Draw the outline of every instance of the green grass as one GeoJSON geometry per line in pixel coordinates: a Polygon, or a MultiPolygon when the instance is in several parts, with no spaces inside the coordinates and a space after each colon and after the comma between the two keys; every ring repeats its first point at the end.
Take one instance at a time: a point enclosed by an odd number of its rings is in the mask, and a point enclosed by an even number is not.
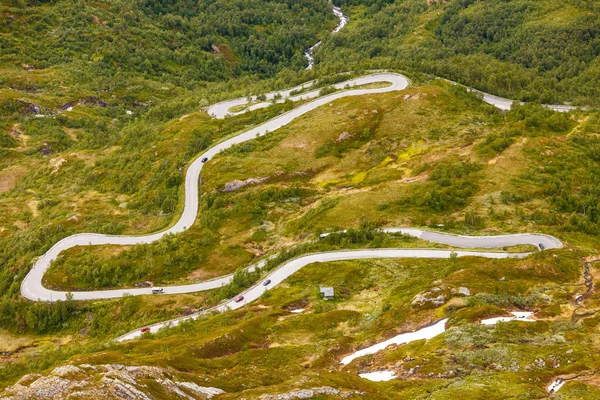
{"type": "MultiPolygon", "coordinates": [[[[357,227],[365,221],[378,226],[426,226],[458,233],[493,233],[545,232],[565,239],[565,233],[596,225],[572,225],[569,214],[559,208],[549,186],[540,186],[539,171],[548,160],[541,155],[545,146],[564,153],[561,162],[580,159],[576,135],[565,141],[563,136],[576,127],[575,121],[530,107],[504,116],[452,87],[413,87],[405,92],[343,99],[313,112],[272,134],[235,147],[208,163],[203,173],[203,204],[198,222],[188,231],[162,243],[117,251],[115,256],[110,249],[74,249],[65,253],[51,269],[46,279],[50,286],[65,288],[106,287],[149,280],[161,283],[196,281],[234,271],[261,257],[305,241],[325,229],[357,227]],[[220,192],[227,182],[267,176],[266,182],[229,193],[220,192]],[[504,148],[485,147],[503,132],[511,132],[511,144],[504,148]],[[347,139],[338,140],[342,132],[348,132],[347,139]]],[[[571,180],[585,179],[594,168],[592,162],[581,168],[571,180]]],[[[593,250],[596,240],[589,235],[576,245],[593,250]]],[[[592,127],[593,119],[581,117],[578,128],[592,127]]],[[[227,121],[250,120],[253,113],[227,121]]],[[[574,171],[573,166],[552,171],[574,171]]],[[[202,125],[203,119],[197,118],[194,122],[202,125]]]]}
{"type": "MultiPolygon", "coordinates": [[[[308,266],[272,290],[259,301],[240,310],[204,318],[141,340],[100,348],[80,348],[75,357],[64,353],[62,360],[70,359],[76,363],[117,363],[166,366],[201,377],[210,385],[226,390],[231,398],[288,391],[305,381],[300,387],[331,385],[337,388],[363,391],[371,398],[413,398],[433,392],[433,397],[443,399],[458,395],[476,397],[486,394],[495,398],[512,398],[515,393],[543,395],[545,387],[555,376],[594,369],[597,361],[588,348],[596,339],[596,323],[589,319],[574,323],[566,312],[535,323],[510,323],[487,328],[478,324],[478,319],[501,314],[519,307],[540,312],[550,305],[558,305],[566,311],[573,308],[569,285],[580,281],[581,266],[578,262],[580,255],[559,250],[557,258],[548,252],[523,260],[485,260],[474,258],[451,260],[370,260],[315,264],[308,266]],[[448,333],[427,342],[421,341],[358,359],[345,368],[338,365],[340,358],[357,349],[399,333],[416,329],[442,317],[450,318],[448,333]],[[356,373],[390,367],[402,375],[419,366],[411,378],[375,384],[358,378],[356,373]],[[411,303],[415,295],[430,291],[438,287],[454,307],[416,307],[411,303]],[[320,285],[333,285],[338,295],[334,301],[321,300],[317,290],[320,285]],[[470,301],[452,290],[467,285],[476,301],[470,301]],[[306,311],[301,314],[292,314],[288,311],[301,305],[306,311]],[[535,298],[524,307],[518,298],[535,298]],[[544,359],[544,367],[536,367],[536,359],[544,359]],[[518,372],[507,370],[516,364],[518,372]]],[[[5,383],[12,375],[5,371],[5,383]]],[[[589,386],[577,390],[594,391],[589,386]]]]}

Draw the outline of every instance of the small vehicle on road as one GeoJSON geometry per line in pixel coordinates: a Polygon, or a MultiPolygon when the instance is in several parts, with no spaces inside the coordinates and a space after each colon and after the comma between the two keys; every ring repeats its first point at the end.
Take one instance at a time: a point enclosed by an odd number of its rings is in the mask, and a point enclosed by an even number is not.
{"type": "Polygon", "coordinates": [[[140,329],[141,333],[149,332],[150,330],[150,328],[148,327],[144,327],[140,329]]]}
{"type": "Polygon", "coordinates": [[[208,161],[208,157],[203,157],[201,160],[202,163],[204,163],[208,161]]]}
{"type": "Polygon", "coordinates": [[[263,282],[263,286],[266,286],[270,284],[272,282],[270,281],[272,280],[268,279],[263,282]]]}
{"type": "Polygon", "coordinates": [[[152,290],[152,294],[162,294],[164,293],[164,289],[160,287],[153,287],[152,290]]]}
{"type": "Polygon", "coordinates": [[[234,299],[234,301],[239,303],[240,302],[244,299],[244,296],[240,296],[242,295],[238,296],[234,299]]]}
{"type": "Polygon", "coordinates": [[[544,244],[540,243],[539,242],[539,246],[540,250],[545,250],[545,248],[544,244]]]}

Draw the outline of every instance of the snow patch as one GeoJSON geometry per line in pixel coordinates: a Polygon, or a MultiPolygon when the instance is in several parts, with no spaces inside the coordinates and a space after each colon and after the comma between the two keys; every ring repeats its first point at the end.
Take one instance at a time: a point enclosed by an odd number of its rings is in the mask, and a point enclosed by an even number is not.
{"type": "Polygon", "coordinates": [[[378,371],[374,372],[366,373],[359,374],[360,377],[366,379],[377,382],[386,381],[388,381],[396,378],[397,376],[395,372],[393,371],[378,371]]]}
{"type": "Polygon", "coordinates": [[[565,384],[565,380],[558,378],[560,379],[557,379],[550,384],[547,389],[549,393],[555,393],[565,384]]]}
{"type": "Polygon", "coordinates": [[[516,320],[526,322],[534,322],[536,320],[528,318],[535,313],[531,312],[510,312],[514,315],[511,317],[499,317],[482,320],[480,324],[487,325],[494,325],[499,322],[508,322],[516,320]]]}
{"type": "Polygon", "coordinates": [[[444,333],[446,329],[445,326],[448,319],[443,319],[435,324],[413,332],[405,333],[400,334],[392,338],[364,349],[358,351],[350,355],[343,358],[340,363],[346,365],[353,361],[355,359],[367,355],[374,354],[392,345],[406,344],[418,340],[429,339],[444,333]]]}

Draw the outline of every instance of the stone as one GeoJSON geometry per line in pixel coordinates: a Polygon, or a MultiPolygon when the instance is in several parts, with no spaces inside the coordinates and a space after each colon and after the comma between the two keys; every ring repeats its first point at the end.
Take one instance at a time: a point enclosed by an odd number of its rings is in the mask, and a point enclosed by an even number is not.
{"type": "Polygon", "coordinates": [[[470,296],[470,290],[466,287],[461,287],[458,289],[458,293],[466,296],[470,296]]]}
{"type": "Polygon", "coordinates": [[[219,190],[222,192],[232,192],[240,189],[248,185],[253,184],[260,184],[264,182],[270,178],[268,177],[262,177],[260,178],[251,178],[244,180],[236,180],[229,182],[225,184],[223,189],[219,190]]]}

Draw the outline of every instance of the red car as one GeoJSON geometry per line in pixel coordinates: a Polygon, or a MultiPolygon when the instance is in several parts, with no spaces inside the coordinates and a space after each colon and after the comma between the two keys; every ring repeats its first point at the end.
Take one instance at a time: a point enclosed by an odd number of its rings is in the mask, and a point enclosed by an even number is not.
{"type": "Polygon", "coordinates": [[[149,332],[150,330],[150,328],[148,327],[144,327],[140,329],[141,333],[149,332]]]}
{"type": "Polygon", "coordinates": [[[244,298],[244,297],[240,295],[241,296],[239,296],[235,298],[235,302],[241,302],[244,298]]]}

